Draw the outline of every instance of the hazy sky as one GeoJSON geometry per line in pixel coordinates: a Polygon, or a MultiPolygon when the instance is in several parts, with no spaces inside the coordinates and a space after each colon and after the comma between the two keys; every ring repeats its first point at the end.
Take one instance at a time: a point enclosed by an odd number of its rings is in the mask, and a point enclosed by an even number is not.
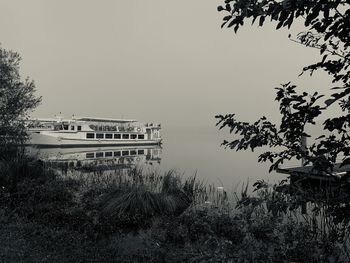
{"type": "MultiPolygon", "coordinates": [[[[274,102],[274,87],[291,80],[296,83],[304,84],[303,89],[316,88],[321,91],[327,90],[328,76],[321,75],[317,78],[297,77],[303,66],[316,61],[318,54],[317,50],[308,49],[290,41],[286,30],[275,31],[275,24],[271,24],[263,28],[247,25],[234,34],[233,30],[220,28],[223,14],[216,11],[217,5],[224,1],[200,0],[138,0],[134,1],[106,0],[101,1],[75,0],[0,0],[0,40],[3,48],[19,52],[23,59],[21,69],[22,74],[35,80],[38,94],[43,97],[43,101],[33,115],[37,117],[50,117],[61,112],[68,118],[73,114],[80,116],[115,117],[133,118],[142,121],[156,120],[166,126],[181,125],[211,125],[215,122],[213,116],[218,113],[236,113],[246,120],[252,120],[264,114],[276,120],[278,106],[274,102]]],[[[294,32],[302,30],[300,25],[294,32]]]]}

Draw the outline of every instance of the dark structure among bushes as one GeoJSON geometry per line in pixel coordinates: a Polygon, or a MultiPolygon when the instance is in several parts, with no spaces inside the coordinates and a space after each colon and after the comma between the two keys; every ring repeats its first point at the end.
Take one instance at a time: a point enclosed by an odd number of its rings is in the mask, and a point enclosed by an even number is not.
{"type": "Polygon", "coordinates": [[[291,176],[291,180],[293,181],[298,179],[307,179],[320,180],[335,181],[343,179],[344,180],[348,179],[348,178],[350,171],[350,165],[346,165],[342,166],[341,164],[335,164],[332,171],[324,172],[326,171],[320,171],[315,168],[316,167],[310,166],[305,166],[286,168],[278,168],[275,170],[279,173],[288,174],[291,176]]]}

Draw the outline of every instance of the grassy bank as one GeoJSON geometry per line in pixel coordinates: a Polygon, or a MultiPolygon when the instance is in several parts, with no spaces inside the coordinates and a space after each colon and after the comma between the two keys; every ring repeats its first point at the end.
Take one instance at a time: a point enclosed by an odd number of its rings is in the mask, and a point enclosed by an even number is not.
{"type": "Polygon", "coordinates": [[[62,176],[46,167],[40,161],[25,158],[15,159],[0,163],[0,258],[5,262],[349,262],[348,219],[344,205],[341,210],[344,215],[341,219],[338,214],[323,204],[314,205],[312,210],[306,215],[301,214],[299,206],[303,201],[298,195],[290,195],[288,186],[283,184],[271,187],[259,181],[255,186],[257,190],[252,196],[244,189],[238,194],[230,194],[199,182],[195,177],[184,179],[173,171],[163,174],[152,173],[144,174],[140,170],[134,169],[129,174],[101,176],[98,172],[93,174],[76,176],[62,176]]]}

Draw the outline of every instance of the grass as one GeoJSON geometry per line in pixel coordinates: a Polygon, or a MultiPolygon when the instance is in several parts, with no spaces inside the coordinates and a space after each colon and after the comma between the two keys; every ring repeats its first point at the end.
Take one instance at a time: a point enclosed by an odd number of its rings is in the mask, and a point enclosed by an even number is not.
{"type": "Polygon", "coordinates": [[[291,188],[285,184],[270,186],[262,181],[255,184],[255,195],[249,194],[247,185],[242,187],[241,193],[228,193],[223,189],[198,181],[195,176],[186,178],[172,170],[164,174],[133,169],[127,173],[116,174],[97,171],[89,173],[58,173],[34,159],[13,159],[5,162],[0,162],[0,258],[7,262],[204,262],[349,262],[349,205],[345,202],[337,205],[333,196],[331,201],[322,201],[318,195],[307,215],[301,213],[300,204],[306,200],[305,196],[290,194],[291,188]]]}

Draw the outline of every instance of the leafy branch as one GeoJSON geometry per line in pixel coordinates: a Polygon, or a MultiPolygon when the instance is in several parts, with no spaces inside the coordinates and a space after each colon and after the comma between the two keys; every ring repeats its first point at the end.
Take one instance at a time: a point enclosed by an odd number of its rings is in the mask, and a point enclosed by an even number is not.
{"type": "Polygon", "coordinates": [[[310,95],[306,91],[298,95],[295,90],[295,86],[288,83],[277,89],[276,99],[279,103],[279,110],[281,114],[281,123],[279,127],[268,121],[264,116],[253,124],[238,121],[233,114],[215,116],[219,119],[220,129],[229,128],[231,133],[235,133],[235,139],[231,141],[224,141],[223,145],[232,149],[243,150],[261,147],[276,148],[280,150],[275,152],[268,151],[260,155],[258,161],[271,161],[270,171],[276,168],[286,160],[294,158],[303,159],[305,164],[312,164],[314,168],[330,174],[339,157],[343,156],[342,165],[350,164],[349,150],[350,138],[348,133],[350,126],[350,54],[349,50],[350,44],[350,0],[336,0],[299,0],[295,1],[289,0],[278,1],[274,0],[225,0],[223,5],[218,7],[218,11],[226,14],[223,18],[222,27],[233,28],[236,33],[248,18],[253,24],[258,21],[259,26],[263,26],[268,18],[272,21],[277,22],[276,30],[285,27],[289,29],[296,19],[302,18],[307,30],[298,34],[296,39],[289,38],[296,43],[319,50],[322,58],[319,62],[304,67],[302,73],[309,72],[311,76],[315,70],[323,70],[332,77],[332,82],[338,85],[330,88],[336,92],[327,97],[315,93],[310,95]],[[315,143],[305,147],[301,142],[304,137],[312,137],[305,132],[305,125],[314,125],[317,118],[337,101],[345,115],[329,118],[323,123],[324,135],[315,139],[315,143]]]}

